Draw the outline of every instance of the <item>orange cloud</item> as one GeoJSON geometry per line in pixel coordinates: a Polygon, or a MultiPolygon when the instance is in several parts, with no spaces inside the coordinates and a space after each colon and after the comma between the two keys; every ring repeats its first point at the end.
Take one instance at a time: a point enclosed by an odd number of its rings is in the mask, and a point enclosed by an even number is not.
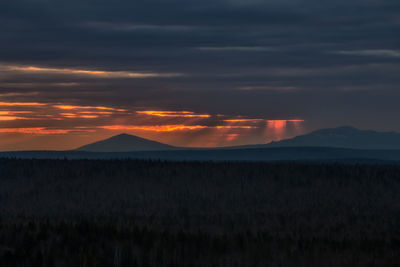
{"type": "Polygon", "coordinates": [[[80,118],[91,119],[100,117],[97,115],[82,115],[78,116],[80,118]]]}
{"type": "Polygon", "coordinates": [[[259,127],[251,126],[245,126],[229,125],[225,125],[223,126],[219,126],[211,127],[209,128],[224,129],[252,129],[257,128],[259,127]]]}
{"type": "Polygon", "coordinates": [[[0,116],[0,121],[9,121],[14,120],[21,119],[20,117],[10,116],[0,116]]]}
{"type": "Polygon", "coordinates": [[[28,134],[41,135],[66,134],[74,131],[73,130],[57,129],[50,129],[43,127],[32,127],[30,128],[0,128],[0,133],[17,133],[28,134]]]}
{"type": "Polygon", "coordinates": [[[76,127],[69,129],[58,129],[43,127],[23,127],[21,128],[0,128],[0,133],[15,133],[33,135],[63,135],[77,133],[82,133],[95,132],[95,130],[84,127],[76,127]]]}
{"type": "Polygon", "coordinates": [[[263,119],[226,119],[228,120],[224,120],[224,122],[233,123],[252,123],[261,122],[265,120],[263,119]]]}
{"type": "Polygon", "coordinates": [[[33,112],[29,111],[15,111],[3,110],[1,111],[0,112],[0,121],[4,121],[21,120],[29,120],[34,119],[36,118],[26,117],[21,117],[22,114],[22,116],[25,114],[30,114],[33,112]]]}
{"type": "Polygon", "coordinates": [[[97,118],[100,116],[98,115],[86,115],[85,113],[85,115],[73,113],[60,113],[60,115],[66,118],[79,118],[90,119],[97,118]]]}
{"type": "Polygon", "coordinates": [[[179,73],[167,73],[145,72],[118,71],[89,70],[68,68],[52,68],[48,67],[28,66],[20,66],[6,65],[5,67],[3,63],[3,67],[7,70],[13,71],[33,73],[61,74],[77,75],[92,76],[100,78],[143,78],[166,77],[172,77],[183,76],[179,73]]]}
{"type": "Polygon", "coordinates": [[[150,116],[165,117],[175,117],[194,118],[209,118],[212,116],[208,114],[195,114],[194,112],[186,111],[160,111],[150,110],[148,111],[136,111],[137,114],[141,114],[150,116]]]}
{"type": "Polygon", "coordinates": [[[78,116],[74,113],[60,113],[61,116],[68,118],[75,118],[78,116]]]}
{"type": "Polygon", "coordinates": [[[45,106],[46,104],[34,102],[0,102],[0,106],[45,106]]]}
{"type": "Polygon", "coordinates": [[[33,112],[29,111],[16,111],[2,110],[1,112],[0,110],[0,115],[8,115],[23,114],[29,114],[33,112]]]}
{"type": "Polygon", "coordinates": [[[116,113],[117,112],[125,112],[128,110],[102,106],[89,106],[67,105],[53,105],[53,107],[59,109],[67,111],[69,111],[58,114],[62,117],[72,119],[72,118],[83,119],[93,119],[98,118],[101,116],[109,116],[116,113]]]}
{"type": "Polygon", "coordinates": [[[0,102],[0,107],[11,107],[20,110],[10,110],[6,109],[0,110],[0,121],[25,120],[47,119],[51,120],[74,119],[72,118],[81,119],[93,119],[98,118],[101,116],[105,116],[109,117],[110,115],[127,111],[128,110],[103,106],[91,106],[69,105],[31,102],[4,102],[0,102]],[[34,109],[35,110],[25,110],[28,109],[34,109]]]}
{"type": "Polygon", "coordinates": [[[143,126],[138,126],[118,125],[102,126],[98,127],[98,128],[110,130],[119,130],[117,131],[126,130],[137,130],[142,131],[163,132],[181,131],[190,130],[199,130],[207,128],[207,126],[193,125],[185,125],[182,124],[178,125],[165,125],[143,126]]]}
{"type": "Polygon", "coordinates": [[[82,114],[95,114],[100,115],[98,114],[103,115],[109,115],[113,114],[113,112],[105,111],[80,111],[77,113],[82,114]]]}
{"type": "Polygon", "coordinates": [[[66,110],[75,110],[88,109],[105,110],[115,111],[122,112],[126,111],[128,110],[122,109],[118,109],[109,107],[101,106],[87,106],[69,105],[54,105],[55,108],[66,110]]]}
{"type": "Polygon", "coordinates": [[[251,129],[256,128],[258,127],[248,126],[213,126],[195,125],[191,125],[178,124],[174,125],[154,125],[150,126],[132,125],[117,125],[103,126],[99,126],[98,128],[110,130],[138,130],[143,131],[164,132],[181,131],[188,130],[192,131],[192,130],[215,129],[219,130],[234,129],[251,129]]]}

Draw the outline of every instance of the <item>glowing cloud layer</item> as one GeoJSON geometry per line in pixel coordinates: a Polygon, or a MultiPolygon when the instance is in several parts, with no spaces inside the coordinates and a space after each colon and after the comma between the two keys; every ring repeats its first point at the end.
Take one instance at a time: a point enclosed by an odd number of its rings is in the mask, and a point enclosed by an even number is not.
{"type": "Polygon", "coordinates": [[[225,120],[224,121],[224,122],[233,123],[257,123],[265,120],[261,119],[227,119],[225,120]]]}
{"type": "Polygon", "coordinates": [[[101,106],[86,106],[68,105],[54,105],[55,108],[66,110],[82,110],[86,109],[93,110],[91,109],[98,110],[106,110],[117,111],[121,112],[128,111],[124,109],[118,109],[109,107],[101,106]]]}
{"type": "Polygon", "coordinates": [[[43,103],[29,102],[0,102],[0,107],[3,106],[15,107],[18,106],[25,106],[29,107],[29,106],[33,107],[38,106],[43,106],[47,105],[43,103]]]}
{"type": "Polygon", "coordinates": [[[46,119],[47,121],[52,120],[61,120],[64,118],[73,119],[94,119],[102,117],[110,117],[111,115],[124,113],[128,110],[102,106],[88,106],[68,105],[64,105],[47,103],[25,102],[0,102],[0,121],[27,120],[31,120],[46,119]]]}
{"type": "Polygon", "coordinates": [[[147,111],[136,111],[137,114],[141,114],[145,115],[161,117],[175,117],[194,118],[209,118],[212,116],[208,114],[195,114],[194,112],[186,111],[159,111],[149,110],[147,111]]]}
{"type": "Polygon", "coordinates": [[[185,131],[189,130],[189,131],[205,129],[208,126],[192,125],[165,125],[143,126],[139,126],[131,125],[133,126],[125,125],[112,125],[110,126],[102,126],[98,127],[98,128],[110,130],[125,131],[130,131],[132,130],[156,132],[166,132],[181,131],[185,131]]]}
{"type": "MultiPolygon", "coordinates": [[[[248,118],[241,116],[232,116],[221,114],[215,115],[190,111],[162,110],[138,110],[100,105],[95,106],[66,103],[11,102],[1,101],[0,106],[0,134],[14,134],[30,136],[85,136],[86,140],[95,140],[97,135],[106,136],[117,134],[124,132],[179,146],[185,146],[208,147],[246,144],[254,139],[253,143],[263,143],[284,138],[301,132],[303,120],[271,120],[259,118],[248,118]]],[[[62,148],[67,147],[64,143],[62,148]]],[[[58,147],[56,143],[53,147],[58,147]]]]}
{"type": "Polygon", "coordinates": [[[57,129],[51,129],[44,127],[31,127],[29,128],[0,128],[0,133],[20,133],[24,134],[43,135],[62,135],[70,133],[74,131],[75,130],[57,129]]]}
{"type": "Polygon", "coordinates": [[[23,73],[29,73],[38,74],[42,73],[47,74],[54,74],[73,75],[86,76],[100,78],[139,78],[175,77],[182,76],[182,74],[176,73],[167,73],[145,72],[117,71],[91,70],[82,69],[66,68],[45,67],[33,66],[14,65],[0,64],[0,70],[13,71],[23,73]]]}

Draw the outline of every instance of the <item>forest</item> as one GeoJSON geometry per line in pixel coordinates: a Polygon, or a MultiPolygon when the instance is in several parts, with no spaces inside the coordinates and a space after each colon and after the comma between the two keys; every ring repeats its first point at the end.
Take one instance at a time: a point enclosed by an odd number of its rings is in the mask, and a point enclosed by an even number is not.
{"type": "Polygon", "coordinates": [[[295,162],[180,162],[153,160],[112,160],[24,159],[2,158],[0,162],[0,266],[30,267],[57,266],[342,266],[400,266],[400,166],[387,164],[295,162]]]}

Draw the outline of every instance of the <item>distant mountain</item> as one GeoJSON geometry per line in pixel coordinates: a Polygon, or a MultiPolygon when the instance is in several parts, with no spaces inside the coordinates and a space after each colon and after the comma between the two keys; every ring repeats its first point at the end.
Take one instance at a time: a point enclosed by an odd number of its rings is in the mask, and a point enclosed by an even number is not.
{"type": "MultiPolygon", "coordinates": [[[[364,149],[400,149],[400,133],[390,132],[380,132],[369,130],[361,130],[351,127],[338,127],[340,128],[327,129],[323,129],[312,132],[311,133],[280,141],[267,144],[263,147],[336,147],[341,148],[364,149]]],[[[261,146],[252,146],[256,148],[261,146]]]]}
{"type": "Polygon", "coordinates": [[[102,141],[83,146],[73,151],[31,151],[9,152],[0,152],[0,158],[24,158],[85,159],[147,159],[181,161],[277,161],[334,161],[376,163],[393,163],[400,164],[400,134],[391,132],[380,132],[359,130],[351,127],[341,127],[339,128],[318,130],[305,135],[267,144],[225,148],[212,148],[202,149],[180,148],[126,134],[118,135],[102,141]]]}
{"type": "MultiPolygon", "coordinates": [[[[369,130],[361,130],[351,127],[346,126],[342,127],[317,130],[308,134],[297,136],[293,138],[266,144],[251,145],[217,148],[208,148],[208,150],[229,150],[256,149],[280,147],[326,147],[375,150],[400,150],[400,133],[392,132],[380,132],[369,130]]],[[[181,148],[127,134],[121,134],[105,140],[83,146],[77,149],[78,151],[97,152],[125,152],[148,151],[181,150],[203,150],[205,149],[181,148]]]]}
{"type": "Polygon", "coordinates": [[[107,139],[90,144],[81,147],[77,149],[77,151],[98,152],[123,152],[146,151],[155,151],[170,150],[177,149],[176,147],[168,145],[158,142],[138,137],[133,135],[125,134],[120,134],[107,139]]]}

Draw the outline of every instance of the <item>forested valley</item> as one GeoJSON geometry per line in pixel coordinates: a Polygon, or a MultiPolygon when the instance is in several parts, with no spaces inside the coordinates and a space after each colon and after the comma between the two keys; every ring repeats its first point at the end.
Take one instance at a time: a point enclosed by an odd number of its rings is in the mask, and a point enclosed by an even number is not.
{"type": "Polygon", "coordinates": [[[90,160],[0,159],[0,266],[50,266],[292,266],[399,266],[400,259],[400,166],[377,164],[358,164],[303,162],[176,162],[149,160],[90,160]]]}

